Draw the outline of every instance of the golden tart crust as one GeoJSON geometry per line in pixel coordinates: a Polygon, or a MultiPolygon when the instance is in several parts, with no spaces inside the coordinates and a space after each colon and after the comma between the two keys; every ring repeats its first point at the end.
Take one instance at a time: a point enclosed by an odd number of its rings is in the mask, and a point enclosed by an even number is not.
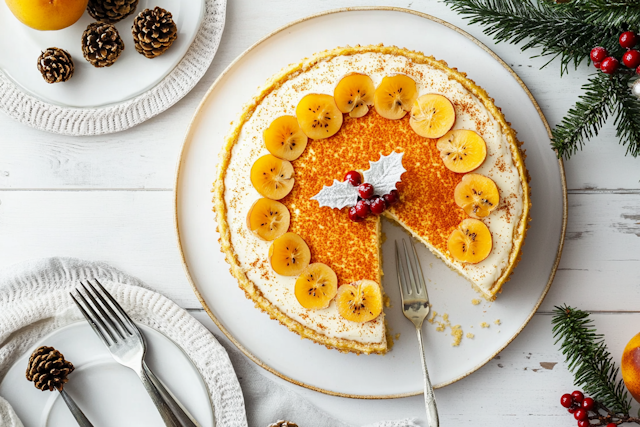
{"type": "MultiPolygon", "coordinates": [[[[281,201],[289,208],[292,216],[290,230],[302,236],[311,248],[313,262],[325,262],[336,271],[340,285],[368,278],[381,284],[380,221],[373,216],[354,227],[346,215],[346,209],[319,208],[310,198],[334,178],[340,179],[347,170],[368,169],[368,160],[378,160],[379,154],[410,147],[415,150],[406,154],[403,162],[411,177],[398,185],[403,201],[387,210],[384,215],[396,221],[429,247],[436,247],[447,264],[446,240],[451,232],[467,215],[453,203],[453,190],[464,174],[455,174],[444,167],[434,143],[427,144],[409,127],[409,114],[399,121],[380,118],[373,107],[365,117],[354,119],[346,115],[341,130],[334,136],[325,140],[313,140],[300,158],[293,161],[296,183],[292,192],[281,201]],[[419,203],[407,203],[413,195],[417,197],[425,192],[434,198],[426,215],[419,203]],[[392,140],[369,137],[392,132],[400,137],[392,140]],[[361,138],[357,150],[351,149],[354,137],[361,138]],[[328,155],[340,161],[326,161],[328,155]]],[[[246,105],[227,136],[221,152],[217,178],[213,190],[221,248],[240,287],[257,307],[299,335],[331,348],[358,353],[385,353],[388,349],[387,338],[375,344],[328,336],[291,318],[265,297],[256,284],[249,279],[233,247],[225,197],[225,180],[232,157],[232,150],[239,139],[243,127],[266,97],[283,84],[324,61],[329,61],[338,56],[348,56],[370,52],[405,57],[415,64],[425,64],[446,74],[450,80],[455,80],[477,98],[499,125],[508,143],[513,163],[517,169],[522,189],[522,212],[515,230],[507,267],[488,290],[477,288],[488,299],[494,299],[520,259],[522,247],[528,226],[531,201],[528,173],[524,164],[524,154],[520,149],[521,144],[502,113],[485,91],[459,71],[449,68],[446,63],[416,52],[391,46],[373,45],[338,48],[322,52],[284,69],[267,81],[256,97],[246,105]]]]}

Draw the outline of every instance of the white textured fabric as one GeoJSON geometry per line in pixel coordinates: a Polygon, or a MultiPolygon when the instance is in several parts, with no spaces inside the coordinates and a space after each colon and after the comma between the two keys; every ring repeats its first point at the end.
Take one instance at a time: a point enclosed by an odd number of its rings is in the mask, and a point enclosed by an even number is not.
{"type": "Polygon", "coordinates": [[[168,109],[188,93],[203,76],[211,63],[219,45],[224,26],[226,10],[226,0],[206,0],[203,22],[194,40],[184,57],[172,71],[159,83],[153,88],[138,96],[118,104],[95,108],[71,108],[48,103],[26,93],[0,70],[0,109],[13,118],[38,129],[55,133],[75,136],[108,134],[121,131],[135,126],[168,109]]]}
{"type": "MultiPolygon", "coordinates": [[[[144,287],[141,282],[103,263],[91,263],[73,259],[53,258],[20,264],[0,272],[0,381],[15,361],[40,339],[57,329],[66,325],[84,319],[67,293],[78,285],[80,280],[96,277],[122,306],[134,320],[157,330],[178,344],[191,359],[205,382],[213,405],[218,427],[247,427],[243,395],[239,383],[226,351],[203,325],[174,303],[165,297],[144,287]]],[[[0,427],[22,427],[15,414],[4,399],[0,398],[0,427]]]]}
{"type": "MultiPolygon", "coordinates": [[[[217,427],[265,427],[279,419],[288,419],[303,427],[350,427],[317,408],[293,391],[277,384],[259,373],[253,364],[235,348],[224,349],[207,329],[184,310],[168,299],[150,290],[141,282],[103,263],[64,258],[52,258],[21,263],[0,272],[0,382],[14,362],[40,339],[61,327],[84,319],[68,295],[69,290],[73,289],[84,279],[97,278],[136,321],[158,330],[178,344],[194,363],[205,381],[214,407],[217,427]]],[[[0,396],[0,427],[24,427],[6,400],[0,396]]],[[[366,427],[418,427],[412,420],[383,421],[366,427]]]]}

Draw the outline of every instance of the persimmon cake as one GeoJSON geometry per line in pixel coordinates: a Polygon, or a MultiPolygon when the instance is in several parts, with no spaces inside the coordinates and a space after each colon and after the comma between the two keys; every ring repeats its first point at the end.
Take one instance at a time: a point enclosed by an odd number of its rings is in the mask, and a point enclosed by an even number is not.
{"type": "Polygon", "coordinates": [[[380,216],[384,216],[405,228],[452,269],[467,279],[486,299],[493,300],[519,260],[528,221],[530,197],[524,158],[513,130],[486,92],[463,74],[440,61],[417,52],[382,45],[326,50],[287,68],[270,79],[244,108],[225,139],[213,192],[221,247],[240,287],[257,307],[299,335],[331,348],[358,353],[385,353],[388,349],[383,309],[380,216]]]}

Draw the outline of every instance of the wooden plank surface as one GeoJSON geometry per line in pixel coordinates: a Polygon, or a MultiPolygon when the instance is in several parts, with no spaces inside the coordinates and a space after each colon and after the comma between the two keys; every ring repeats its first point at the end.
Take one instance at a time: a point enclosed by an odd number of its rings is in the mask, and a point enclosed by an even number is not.
{"type": "MultiPolygon", "coordinates": [[[[185,132],[195,110],[210,85],[235,57],[262,37],[286,23],[321,11],[346,6],[394,5],[431,14],[459,26],[489,46],[515,70],[535,96],[551,126],[557,125],[580,93],[580,88],[594,69],[583,66],[560,79],[557,61],[542,70],[545,58],[531,58],[537,51],[521,52],[518,46],[492,43],[479,26],[470,26],[441,2],[425,1],[329,0],[272,0],[268,2],[229,0],[226,27],[218,53],[206,75],[187,96],[168,111],[127,132],[97,137],[66,137],[37,131],[0,114],[0,267],[33,257],[68,256],[105,261],[137,277],[186,308],[220,337],[193,294],[182,270],[173,227],[173,186],[175,166],[185,132]]],[[[611,123],[573,159],[565,163],[570,194],[567,239],[557,278],[539,312],[521,335],[494,360],[472,376],[436,392],[444,425],[467,426],[573,426],[576,422],[558,404],[560,394],[573,390],[572,378],[551,338],[549,313],[555,305],[566,303],[593,311],[599,331],[605,333],[610,349],[617,360],[627,340],[638,331],[640,286],[638,240],[640,236],[640,160],[624,156],[625,148],[618,145],[611,123]]],[[[385,401],[364,401],[336,398],[301,389],[274,378],[335,416],[355,425],[413,415],[424,422],[422,397],[385,401]]],[[[274,377],[260,369],[262,375],[274,377]]]]}

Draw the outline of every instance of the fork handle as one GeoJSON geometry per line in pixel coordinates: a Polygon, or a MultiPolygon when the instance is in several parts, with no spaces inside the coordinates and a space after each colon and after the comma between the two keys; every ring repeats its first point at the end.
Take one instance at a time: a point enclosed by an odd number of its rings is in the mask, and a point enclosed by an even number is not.
{"type": "Polygon", "coordinates": [[[182,427],[176,416],[162,397],[158,390],[151,381],[144,369],[140,368],[135,370],[147,392],[150,396],[161,416],[164,422],[167,427],[182,427]]]}
{"type": "Polygon", "coordinates": [[[157,389],[167,404],[172,410],[180,421],[180,425],[184,427],[201,427],[195,419],[181,403],[162,382],[149,368],[144,360],[142,364],[143,369],[153,384],[157,389]]]}
{"type": "Polygon", "coordinates": [[[434,393],[433,388],[429,377],[426,360],[423,343],[422,327],[416,327],[417,335],[424,376],[424,394],[426,410],[428,422],[428,427],[439,427],[439,418],[434,393]]]}

